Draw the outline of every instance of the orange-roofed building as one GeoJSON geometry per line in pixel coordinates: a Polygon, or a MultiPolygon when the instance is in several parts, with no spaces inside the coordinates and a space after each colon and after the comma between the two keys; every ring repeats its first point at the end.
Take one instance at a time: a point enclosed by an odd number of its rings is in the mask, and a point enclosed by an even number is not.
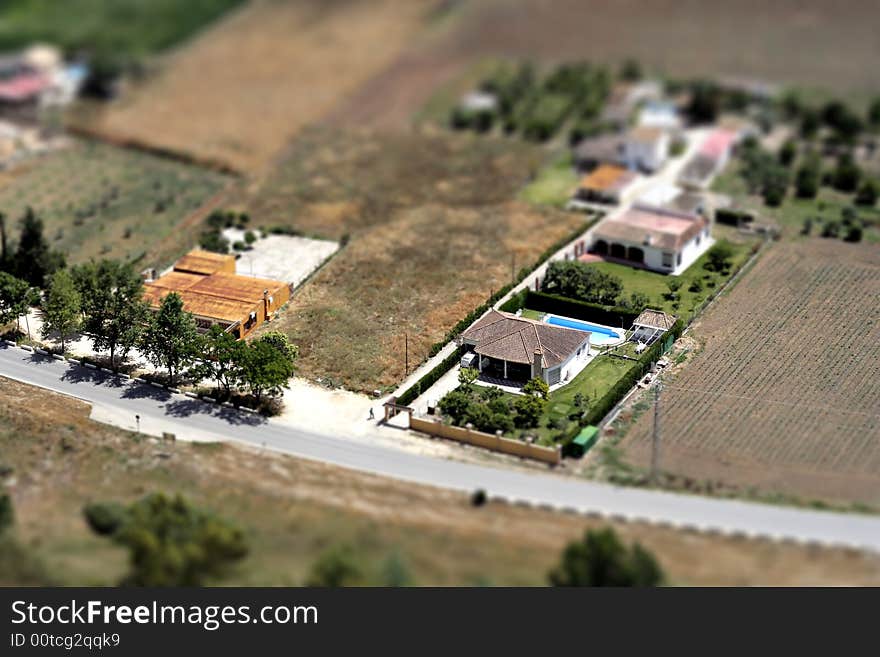
{"type": "Polygon", "coordinates": [[[242,339],[265,321],[269,321],[274,313],[290,299],[290,288],[287,283],[266,279],[242,276],[235,273],[235,256],[195,250],[178,260],[171,271],[156,279],[145,283],[144,296],[154,310],[158,308],[162,299],[171,292],[179,293],[185,310],[193,314],[200,330],[206,331],[214,324],[242,339]]]}
{"type": "Polygon", "coordinates": [[[620,166],[608,164],[602,164],[584,177],[580,185],[576,196],[578,200],[587,202],[608,203],[619,203],[625,198],[639,177],[637,173],[620,166]]]}

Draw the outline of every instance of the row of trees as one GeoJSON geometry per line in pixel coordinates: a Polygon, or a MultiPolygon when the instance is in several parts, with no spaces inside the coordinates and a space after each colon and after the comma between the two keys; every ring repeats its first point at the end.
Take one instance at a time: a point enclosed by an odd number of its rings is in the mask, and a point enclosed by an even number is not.
{"type": "Polygon", "coordinates": [[[115,372],[133,349],[139,348],[151,362],[166,371],[168,383],[174,386],[184,374],[195,380],[208,379],[215,382],[219,391],[227,398],[243,387],[260,403],[265,396],[276,397],[293,374],[297,350],[282,333],[274,332],[246,344],[215,326],[205,335],[200,335],[193,314],[184,311],[182,298],[174,292],[164,297],[157,312],[152,313],[143,297],[143,282],[131,265],[111,260],[103,260],[54,271],[49,277],[44,300],[35,286],[6,272],[0,272],[0,324],[6,324],[26,314],[30,306],[42,303],[43,319],[42,338],[58,335],[63,352],[70,337],[80,331],[88,335],[95,351],[109,354],[109,365],[115,372]]]}
{"type": "Polygon", "coordinates": [[[554,136],[569,117],[573,118],[578,134],[590,132],[590,125],[596,121],[610,92],[612,76],[606,68],[583,62],[561,63],[540,80],[533,64],[526,62],[517,66],[511,65],[500,66],[480,84],[481,91],[491,94],[496,98],[496,107],[475,109],[460,106],[453,109],[450,119],[451,126],[457,129],[469,128],[484,132],[490,129],[499,122],[507,134],[520,133],[524,138],[534,141],[544,141],[554,136]]]}
{"type": "Polygon", "coordinates": [[[822,185],[827,185],[840,192],[854,193],[854,201],[857,205],[872,206],[876,204],[879,184],[873,179],[866,177],[850,152],[844,152],[839,155],[833,168],[823,170],[822,157],[812,148],[800,154],[795,140],[786,141],[776,156],[761,147],[754,138],[744,142],[740,152],[741,166],[740,175],[746,183],[750,193],[762,195],[767,206],[775,207],[781,204],[793,179],[795,195],[799,198],[813,199],[817,196],[822,185]],[[791,171],[797,162],[797,169],[791,171]]]}
{"type": "Polygon", "coordinates": [[[275,332],[248,343],[214,325],[205,335],[200,335],[193,315],[184,310],[181,295],[171,292],[163,298],[157,311],[152,314],[142,296],[142,281],[130,265],[106,260],[74,267],[69,274],[63,270],[55,276],[47,293],[45,312],[49,326],[60,333],[75,327],[77,303],[82,317],[82,328],[91,337],[95,350],[109,352],[111,365],[118,367],[117,355],[124,359],[132,348],[138,347],[153,364],[166,370],[169,385],[175,385],[183,373],[195,380],[211,379],[227,397],[237,388],[244,387],[260,402],[264,395],[277,396],[293,374],[297,349],[289,344],[285,335],[275,332]]]}
{"type": "Polygon", "coordinates": [[[807,104],[797,92],[792,91],[782,97],[780,104],[783,115],[789,120],[798,122],[800,135],[805,139],[814,139],[823,128],[827,131],[829,142],[851,146],[866,129],[875,131],[880,130],[880,97],[876,98],[870,103],[866,113],[861,114],[841,100],[831,100],[820,106],[807,104]]]}

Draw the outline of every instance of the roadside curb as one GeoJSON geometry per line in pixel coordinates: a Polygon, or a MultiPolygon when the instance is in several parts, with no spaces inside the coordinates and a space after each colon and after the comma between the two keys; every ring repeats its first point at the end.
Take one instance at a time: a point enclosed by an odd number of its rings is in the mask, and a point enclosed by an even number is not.
{"type": "Polygon", "coordinates": [[[641,524],[660,529],[710,538],[714,537],[732,541],[764,541],[782,546],[784,545],[808,549],[820,549],[853,550],[875,554],[877,550],[867,545],[836,540],[823,541],[812,539],[804,539],[788,535],[763,532],[752,532],[736,529],[726,529],[711,525],[699,525],[689,522],[678,522],[652,519],[641,516],[616,512],[610,513],[589,509],[581,509],[571,506],[562,506],[545,503],[539,503],[523,498],[508,497],[503,495],[489,495],[487,502],[563,514],[580,516],[590,519],[619,524],[641,524]]]}

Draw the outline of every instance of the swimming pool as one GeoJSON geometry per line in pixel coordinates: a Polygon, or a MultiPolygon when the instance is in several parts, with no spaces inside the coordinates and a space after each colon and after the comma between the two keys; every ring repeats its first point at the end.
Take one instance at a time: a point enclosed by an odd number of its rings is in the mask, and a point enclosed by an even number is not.
{"type": "Polygon", "coordinates": [[[552,325],[564,327],[591,333],[590,341],[592,345],[604,346],[621,342],[624,338],[623,330],[564,317],[547,314],[544,318],[544,322],[552,325]]]}

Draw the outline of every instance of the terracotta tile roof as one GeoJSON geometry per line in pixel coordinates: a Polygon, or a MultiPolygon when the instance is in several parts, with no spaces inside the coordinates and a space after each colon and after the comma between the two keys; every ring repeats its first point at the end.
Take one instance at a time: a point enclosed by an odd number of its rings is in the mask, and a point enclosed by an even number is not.
{"type": "Polygon", "coordinates": [[[654,210],[638,207],[634,207],[621,214],[605,219],[596,226],[593,234],[594,238],[609,241],[616,240],[663,249],[678,250],[699,233],[706,225],[706,221],[701,217],[670,211],[654,210]]]}
{"type": "Polygon", "coordinates": [[[188,288],[204,279],[203,275],[177,271],[172,271],[147,284],[156,287],[173,291],[181,291],[188,288]]]}
{"type": "Polygon", "coordinates": [[[235,268],[235,256],[199,250],[193,250],[179,259],[174,266],[174,270],[184,272],[207,275],[224,270],[234,272],[235,268]]]}
{"type": "Polygon", "coordinates": [[[582,189],[593,190],[602,192],[615,191],[620,191],[637,178],[638,174],[623,167],[609,164],[602,164],[589,174],[583,178],[580,186],[582,189]]]}
{"type": "Polygon", "coordinates": [[[192,285],[188,289],[194,292],[254,303],[262,299],[264,290],[268,290],[271,296],[284,287],[286,283],[267,279],[257,278],[225,273],[217,273],[212,275],[201,277],[201,280],[192,285]]]}
{"type": "Polygon", "coordinates": [[[714,159],[720,159],[734,144],[736,140],[736,133],[723,129],[716,129],[705,140],[701,146],[699,151],[700,155],[714,159]]]}
{"type": "Polygon", "coordinates": [[[669,330],[677,319],[675,317],[659,310],[646,309],[639,314],[639,316],[633,321],[633,325],[643,326],[665,330],[669,330]]]}
{"type": "Polygon", "coordinates": [[[488,357],[524,364],[531,364],[537,349],[542,352],[543,368],[555,367],[563,362],[589,339],[589,334],[577,330],[554,326],[508,313],[492,310],[462,334],[462,338],[475,344],[475,352],[488,357]]]}
{"type": "Polygon", "coordinates": [[[36,97],[52,84],[49,80],[40,75],[29,73],[24,73],[7,80],[0,80],[0,100],[7,102],[20,102],[36,97]]]}
{"type": "Polygon", "coordinates": [[[171,292],[177,292],[183,300],[185,310],[201,317],[231,322],[242,320],[250,313],[261,307],[265,290],[272,297],[277,297],[276,301],[286,299],[286,283],[273,280],[238,275],[229,271],[230,265],[234,273],[235,260],[233,256],[200,251],[194,251],[179,259],[173,270],[154,281],[146,283],[144,287],[144,297],[153,307],[157,307],[164,296],[171,292]]]}
{"type": "Polygon", "coordinates": [[[215,295],[197,293],[190,290],[173,290],[156,286],[152,284],[146,284],[144,290],[144,298],[154,307],[158,307],[161,300],[168,294],[175,291],[180,295],[184,305],[184,310],[196,316],[230,322],[235,322],[244,319],[248,313],[254,311],[256,302],[248,302],[214,296],[215,295]]]}

